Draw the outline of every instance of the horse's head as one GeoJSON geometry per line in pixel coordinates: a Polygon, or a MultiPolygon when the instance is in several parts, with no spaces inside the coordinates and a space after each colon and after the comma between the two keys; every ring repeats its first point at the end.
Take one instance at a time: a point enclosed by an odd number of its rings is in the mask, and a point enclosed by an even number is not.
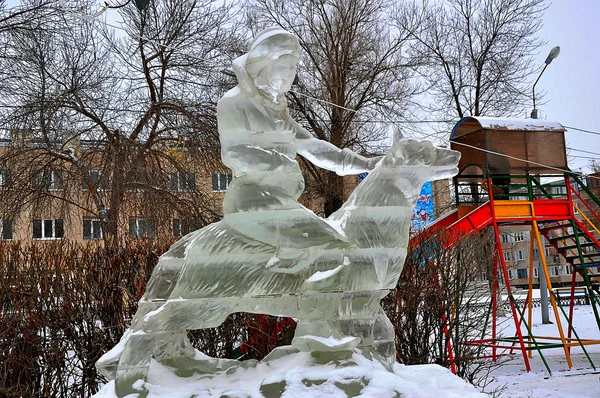
{"type": "Polygon", "coordinates": [[[460,152],[444,148],[436,147],[429,141],[421,141],[416,139],[403,137],[398,130],[394,135],[393,144],[390,150],[381,163],[381,167],[390,168],[394,168],[407,167],[416,172],[421,173],[421,168],[426,180],[448,178],[458,173],[457,165],[461,156],[460,152]]]}
{"type": "Polygon", "coordinates": [[[343,206],[327,219],[332,223],[337,223],[350,241],[362,248],[372,247],[405,248],[408,242],[411,218],[423,184],[428,180],[447,178],[458,173],[457,165],[460,158],[460,152],[448,149],[435,147],[431,142],[402,137],[398,132],[394,138],[393,145],[388,153],[379,164],[357,187],[343,206]]]}

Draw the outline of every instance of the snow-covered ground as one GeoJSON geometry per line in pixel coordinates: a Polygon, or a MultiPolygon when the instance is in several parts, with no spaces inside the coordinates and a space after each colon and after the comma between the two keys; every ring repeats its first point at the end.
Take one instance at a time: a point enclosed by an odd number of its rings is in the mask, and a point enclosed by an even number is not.
{"type": "MultiPolygon", "coordinates": [[[[218,397],[241,398],[256,398],[280,396],[284,398],[320,397],[343,398],[358,396],[372,398],[392,398],[396,397],[425,398],[485,398],[486,394],[481,394],[471,385],[450,373],[447,369],[437,365],[425,365],[407,366],[396,364],[393,373],[389,372],[380,364],[355,353],[352,358],[338,365],[329,364],[316,366],[309,353],[294,353],[272,361],[260,363],[256,366],[248,369],[240,368],[233,372],[227,371],[214,377],[200,376],[185,378],[177,377],[168,369],[153,361],[148,377],[148,383],[138,383],[149,391],[148,398],[199,398],[218,397]]],[[[113,383],[111,382],[95,395],[96,398],[115,398],[113,383]]]]}
{"type": "MultiPolygon", "coordinates": [[[[242,397],[246,398],[263,397],[260,387],[269,384],[274,386],[285,381],[285,390],[281,397],[347,397],[340,386],[361,379],[360,396],[376,398],[395,397],[398,391],[404,397],[465,397],[486,396],[478,394],[475,389],[442,367],[435,365],[405,366],[397,364],[392,375],[379,364],[354,353],[350,366],[335,366],[327,365],[315,367],[307,353],[297,353],[248,369],[241,369],[211,378],[201,377],[179,378],[158,363],[153,363],[146,387],[150,392],[149,397],[187,398],[193,396],[198,397],[242,397]]],[[[546,349],[542,352],[552,371],[552,377],[548,373],[539,355],[536,351],[530,361],[533,372],[527,373],[521,355],[515,350],[517,354],[491,373],[491,384],[486,387],[485,392],[503,389],[496,397],[569,398],[600,398],[600,345],[588,345],[587,351],[598,370],[593,369],[580,347],[572,347],[571,352],[573,367],[569,371],[563,348],[546,349]]],[[[574,326],[582,339],[600,339],[600,335],[591,306],[576,306],[574,326]]],[[[540,308],[533,308],[533,333],[537,336],[559,336],[556,324],[541,325],[540,308]]],[[[515,328],[511,318],[506,318],[500,321],[504,336],[513,336],[515,328]]],[[[97,394],[96,398],[115,398],[113,386],[111,382],[97,394]]],[[[554,322],[554,315],[550,307],[550,319],[554,322]]],[[[563,327],[567,326],[563,318],[563,327]]]]}
{"type": "MultiPolygon", "coordinates": [[[[600,345],[590,345],[585,347],[597,370],[593,369],[580,347],[571,348],[571,358],[573,362],[573,368],[569,371],[563,348],[557,348],[541,350],[552,372],[552,376],[549,375],[538,353],[535,351],[530,361],[533,372],[527,373],[521,355],[517,356],[492,373],[493,382],[489,387],[506,387],[500,397],[520,398],[524,397],[541,398],[545,397],[562,398],[600,398],[600,345]]],[[[596,324],[591,306],[575,306],[574,325],[581,339],[600,339],[600,333],[596,324]]],[[[559,336],[556,324],[548,325],[541,325],[540,308],[533,308],[533,334],[539,336],[559,336]]],[[[514,323],[506,318],[504,334],[508,336],[514,335],[514,323]]],[[[550,320],[555,323],[552,308],[550,308],[550,320]]],[[[561,318],[564,328],[566,328],[565,320],[561,318]]],[[[526,333],[525,327],[521,330],[526,333]]]]}

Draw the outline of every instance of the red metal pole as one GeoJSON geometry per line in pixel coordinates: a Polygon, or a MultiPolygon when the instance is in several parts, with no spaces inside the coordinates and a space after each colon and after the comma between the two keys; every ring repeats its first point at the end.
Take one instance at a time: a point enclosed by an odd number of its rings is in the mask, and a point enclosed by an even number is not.
{"type": "MultiPolygon", "coordinates": [[[[508,271],[502,253],[503,252],[501,240],[499,232],[498,222],[496,218],[493,196],[491,190],[491,180],[488,178],[488,184],[490,195],[490,204],[492,207],[492,220],[496,242],[497,242],[498,255],[501,263],[505,283],[509,297],[510,304],[514,322],[522,353],[527,372],[531,372],[531,368],[527,352],[518,320],[518,316],[511,292],[510,281],[509,282],[508,271]]],[[[494,276],[497,280],[497,275],[494,276]]],[[[496,314],[494,314],[495,319],[496,314]]]]}
{"type": "MultiPolygon", "coordinates": [[[[498,283],[498,255],[494,255],[493,271],[492,296],[492,340],[495,342],[497,335],[497,309],[498,283]]],[[[492,349],[492,356],[494,363],[497,359],[496,345],[492,349]]]]}

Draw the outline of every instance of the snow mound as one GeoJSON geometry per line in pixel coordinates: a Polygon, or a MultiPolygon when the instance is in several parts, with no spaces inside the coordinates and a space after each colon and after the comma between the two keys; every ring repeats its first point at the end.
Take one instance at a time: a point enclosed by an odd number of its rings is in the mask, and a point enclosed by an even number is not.
{"type": "MultiPolygon", "coordinates": [[[[238,398],[264,398],[277,397],[286,398],[319,397],[341,398],[354,397],[391,398],[396,397],[425,398],[454,397],[467,398],[488,396],[478,392],[474,387],[453,374],[447,369],[437,365],[418,365],[408,366],[396,364],[391,373],[378,362],[368,359],[355,351],[349,359],[318,365],[310,353],[297,352],[269,361],[259,362],[253,367],[238,367],[224,371],[216,375],[197,375],[190,377],[178,377],[170,369],[154,361],[151,365],[147,382],[138,381],[137,386],[143,386],[148,392],[148,398],[196,398],[215,397],[238,398]]],[[[96,394],[95,398],[116,398],[112,381],[96,394]]],[[[127,397],[133,398],[136,394],[127,397]]]]}

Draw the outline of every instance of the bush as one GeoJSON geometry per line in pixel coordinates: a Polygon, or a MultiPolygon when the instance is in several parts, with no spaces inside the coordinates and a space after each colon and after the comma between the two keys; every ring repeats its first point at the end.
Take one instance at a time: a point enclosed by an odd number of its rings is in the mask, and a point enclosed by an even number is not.
{"type": "MultiPolygon", "coordinates": [[[[105,381],[96,371],[95,363],[103,354],[117,344],[137,309],[137,303],[145,291],[147,282],[159,257],[170,245],[145,240],[122,242],[109,248],[94,244],[81,244],[65,241],[41,242],[25,245],[15,242],[0,242],[0,397],[91,397],[105,381]]],[[[245,314],[233,314],[218,328],[190,332],[190,339],[196,347],[211,356],[226,358],[252,358],[261,359],[279,344],[288,344],[293,334],[293,322],[274,317],[245,314]],[[280,333],[285,326],[287,333],[280,333]]]]}

